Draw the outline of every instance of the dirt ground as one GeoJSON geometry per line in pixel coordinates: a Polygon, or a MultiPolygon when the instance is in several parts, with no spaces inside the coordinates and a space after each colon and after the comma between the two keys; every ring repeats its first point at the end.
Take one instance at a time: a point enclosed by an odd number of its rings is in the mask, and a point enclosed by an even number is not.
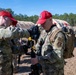
{"type": "Polygon", "coordinates": [[[76,75],[76,46],[74,49],[73,55],[74,53],[74,57],[64,60],[67,62],[64,68],[64,71],[65,75],[76,75]]]}
{"type": "MultiPolygon", "coordinates": [[[[22,55],[21,60],[21,62],[19,66],[19,72],[15,74],[12,75],[29,75],[30,70],[31,72],[30,65],[31,65],[30,56],[22,55]]],[[[66,61],[66,64],[64,68],[64,74],[67,75],[76,75],[76,46],[73,53],[74,55],[74,57],[64,60],[66,61]]]]}

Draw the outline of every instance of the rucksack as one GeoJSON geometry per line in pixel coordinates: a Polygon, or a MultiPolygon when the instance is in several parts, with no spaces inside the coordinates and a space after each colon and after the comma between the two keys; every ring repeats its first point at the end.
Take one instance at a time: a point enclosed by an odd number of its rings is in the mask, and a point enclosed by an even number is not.
{"type": "Polygon", "coordinates": [[[62,32],[64,34],[65,38],[65,48],[63,54],[64,59],[73,57],[74,56],[73,53],[74,47],[75,35],[72,29],[68,29],[68,31],[66,32],[60,29],[55,30],[51,35],[50,38],[51,42],[53,42],[57,34],[57,33],[62,32]]]}

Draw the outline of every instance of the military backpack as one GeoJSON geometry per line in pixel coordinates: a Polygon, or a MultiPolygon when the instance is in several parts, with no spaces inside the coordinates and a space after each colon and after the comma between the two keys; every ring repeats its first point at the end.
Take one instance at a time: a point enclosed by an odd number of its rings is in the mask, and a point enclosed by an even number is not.
{"type": "Polygon", "coordinates": [[[65,47],[64,51],[63,56],[66,60],[66,58],[71,58],[73,55],[74,57],[73,53],[74,47],[75,35],[72,29],[67,29],[69,30],[65,31],[61,29],[58,29],[52,33],[50,38],[51,42],[54,41],[55,38],[58,33],[61,32],[64,34],[65,38],[65,47]]]}

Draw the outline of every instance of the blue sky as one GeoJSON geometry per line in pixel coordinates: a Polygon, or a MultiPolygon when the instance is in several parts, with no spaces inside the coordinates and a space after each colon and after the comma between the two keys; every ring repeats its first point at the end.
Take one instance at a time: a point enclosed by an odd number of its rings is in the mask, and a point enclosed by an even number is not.
{"type": "Polygon", "coordinates": [[[11,8],[13,10],[15,14],[20,14],[20,13],[24,15],[25,14],[29,16],[34,15],[39,15],[43,10],[47,10],[53,14],[53,15],[56,14],[60,14],[69,13],[67,14],[72,13],[76,14],[76,0],[0,0],[0,8],[6,8],[4,9],[9,8],[11,8]]]}

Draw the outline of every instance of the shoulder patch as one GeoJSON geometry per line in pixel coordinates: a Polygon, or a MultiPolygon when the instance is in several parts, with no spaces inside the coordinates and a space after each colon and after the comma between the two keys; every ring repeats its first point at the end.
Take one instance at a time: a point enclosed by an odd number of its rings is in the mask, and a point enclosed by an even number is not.
{"type": "Polygon", "coordinates": [[[63,42],[63,38],[59,37],[58,36],[58,41],[57,46],[60,47],[61,47],[63,42]]]}

